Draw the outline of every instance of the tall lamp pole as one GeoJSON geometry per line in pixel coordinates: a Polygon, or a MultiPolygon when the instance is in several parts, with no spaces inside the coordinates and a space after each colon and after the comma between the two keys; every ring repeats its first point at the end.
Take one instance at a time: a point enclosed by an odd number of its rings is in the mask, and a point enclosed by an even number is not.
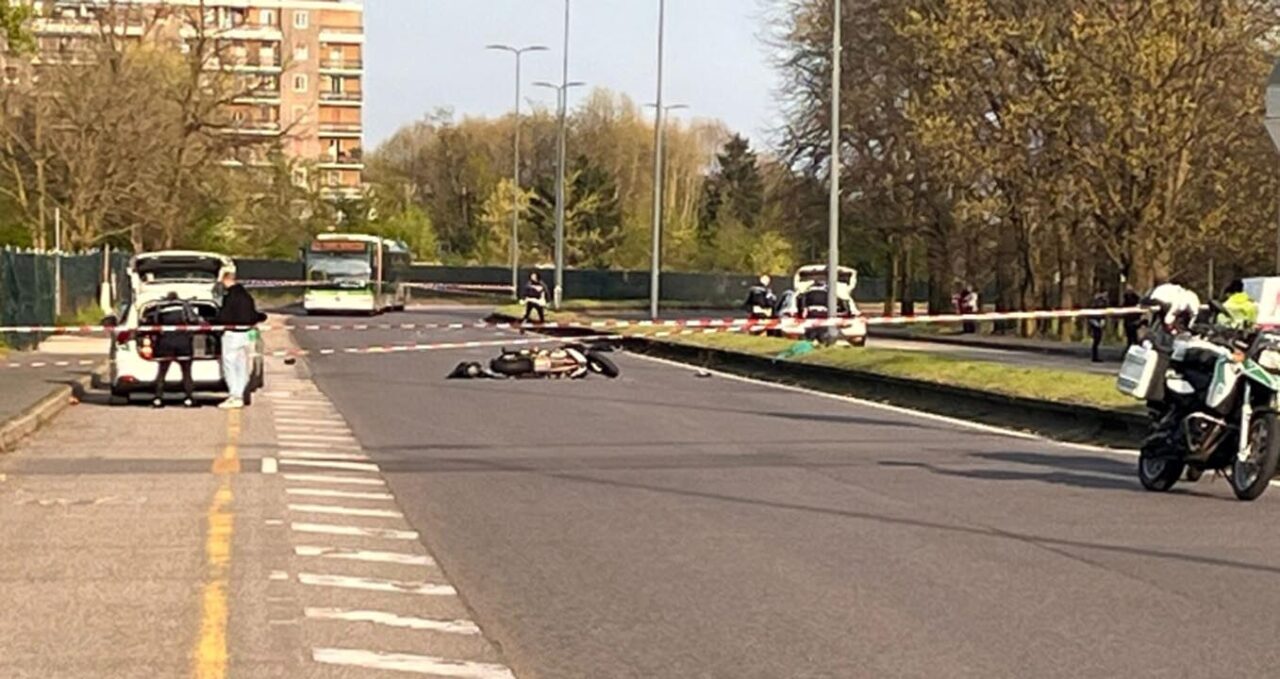
{"type": "MultiPolygon", "coordinates": [[[[654,233],[655,245],[651,276],[656,280],[660,280],[661,264],[661,245],[663,228],[665,224],[665,194],[667,169],[666,146],[666,126],[668,115],[671,111],[691,108],[684,104],[675,104],[661,107],[661,113],[656,116],[655,124],[658,128],[660,144],[657,145],[661,154],[656,160],[659,168],[656,173],[655,194],[656,198],[655,213],[658,217],[654,233]]],[[[658,296],[651,293],[651,317],[654,321],[659,317],[658,308],[658,296]]],[[[658,109],[657,104],[646,104],[646,108],[658,109]]],[[[655,283],[652,290],[659,289],[655,283]]]]}
{"type": "Polygon", "coordinates": [[[665,26],[665,0],[659,0],[659,6],[657,52],[657,80],[654,165],[654,203],[652,216],[650,310],[651,319],[657,319],[659,314],[660,282],[660,246],[662,217],[662,159],[664,151],[664,138],[663,129],[665,117],[665,110],[663,106],[663,77],[665,26]]]}
{"type": "MultiPolygon", "coordinates": [[[[840,187],[841,162],[840,157],[840,119],[842,32],[841,0],[834,0],[833,5],[831,131],[830,182],[828,276],[828,298],[827,302],[829,318],[835,319],[838,311],[838,297],[837,292],[839,257],[840,187]]],[[[835,334],[836,330],[834,324],[831,328],[831,335],[835,334]]]]}
{"type": "Polygon", "coordinates": [[[556,189],[555,262],[556,273],[553,299],[555,308],[559,310],[563,297],[564,261],[565,193],[566,159],[565,144],[567,121],[566,113],[568,89],[584,86],[586,83],[579,81],[571,81],[558,85],[545,81],[534,82],[535,86],[555,90],[557,95],[557,108],[559,112],[557,168],[556,189]]]}
{"type": "Polygon", "coordinates": [[[519,299],[519,236],[518,231],[519,221],[521,149],[521,66],[522,58],[525,53],[547,51],[548,47],[537,45],[518,48],[502,44],[490,44],[485,49],[508,52],[514,55],[515,67],[514,149],[514,159],[511,237],[511,267],[512,293],[514,298],[519,299]]]}
{"type": "Polygon", "coordinates": [[[558,141],[558,171],[556,187],[555,284],[553,295],[555,309],[559,310],[562,304],[564,285],[565,189],[567,95],[570,87],[569,72],[570,0],[565,0],[564,8],[563,55],[562,77],[559,93],[559,118],[558,141]]]}

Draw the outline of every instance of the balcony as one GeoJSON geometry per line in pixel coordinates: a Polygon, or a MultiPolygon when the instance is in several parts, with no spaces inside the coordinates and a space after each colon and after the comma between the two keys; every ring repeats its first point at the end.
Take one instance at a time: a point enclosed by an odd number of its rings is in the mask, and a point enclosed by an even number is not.
{"type": "Polygon", "coordinates": [[[321,102],[340,104],[344,104],[361,105],[363,101],[363,92],[343,92],[321,91],[319,97],[321,102]]]}
{"type": "Polygon", "coordinates": [[[319,122],[319,131],[321,136],[351,138],[356,138],[361,137],[363,128],[362,123],[358,122],[319,122]]]}
{"type": "Polygon", "coordinates": [[[282,130],[279,121],[259,120],[245,120],[243,121],[234,121],[229,125],[222,128],[222,132],[228,134],[234,134],[252,136],[276,136],[280,134],[282,130]]]}
{"type": "Polygon", "coordinates": [[[320,70],[323,72],[363,72],[363,62],[359,59],[323,59],[320,63],[320,70]]]}
{"type": "Polygon", "coordinates": [[[318,38],[321,43],[346,44],[363,44],[365,41],[364,31],[363,27],[322,27],[318,38]]]}

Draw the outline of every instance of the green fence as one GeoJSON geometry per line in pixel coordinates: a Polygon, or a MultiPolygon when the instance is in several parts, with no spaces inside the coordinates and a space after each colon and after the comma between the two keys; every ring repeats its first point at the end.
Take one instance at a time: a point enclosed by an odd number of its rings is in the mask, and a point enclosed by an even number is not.
{"type": "MultiPolygon", "coordinates": [[[[98,251],[62,255],[5,248],[0,251],[0,326],[27,325],[50,325],[58,320],[55,292],[59,263],[61,268],[61,309],[63,317],[70,317],[83,310],[97,310],[99,303],[99,293],[104,270],[110,275],[119,298],[127,297],[128,278],[123,273],[128,261],[128,254],[113,254],[109,257],[98,251]]],[[[0,339],[9,347],[23,349],[35,347],[45,336],[25,333],[0,334],[0,339]]]]}

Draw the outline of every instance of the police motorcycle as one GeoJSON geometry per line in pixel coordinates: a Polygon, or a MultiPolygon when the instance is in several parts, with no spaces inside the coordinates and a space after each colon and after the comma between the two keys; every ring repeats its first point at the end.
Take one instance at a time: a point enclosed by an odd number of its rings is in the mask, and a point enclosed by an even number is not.
{"type": "Polygon", "coordinates": [[[503,349],[498,357],[491,360],[487,368],[478,362],[464,362],[459,364],[449,376],[450,379],[508,379],[546,378],[555,379],[582,379],[591,374],[597,374],[612,379],[620,376],[620,368],[606,355],[607,347],[578,344],[566,344],[559,347],[545,348],[503,349]]]}
{"type": "Polygon", "coordinates": [[[1155,308],[1146,340],[1128,351],[1117,382],[1120,391],[1146,401],[1152,425],[1141,447],[1138,469],[1139,480],[1148,491],[1169,492],[1183,477],[1196,482],[1206,470],[1225,474],[1237,499],[1252,502],[1265,492],[1280,463],[1280,402],[1280,335],[1251,328],[1235,328],[1218,322],[1226,310],[1214,301],[1205,307],[1187,300],[1185,289],[1181,300],[1150,299],[1155,308]]]}

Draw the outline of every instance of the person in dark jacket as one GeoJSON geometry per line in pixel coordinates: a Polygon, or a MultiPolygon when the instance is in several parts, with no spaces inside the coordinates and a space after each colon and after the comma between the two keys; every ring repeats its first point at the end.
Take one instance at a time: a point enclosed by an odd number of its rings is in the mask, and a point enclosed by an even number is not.
{"type": "MultiPolygon", "coordinates": [[[[1100,347],[1104,334],[1106,323],[1105,317],[1095,316],[1089,318],[1087,322],[1090,335],[1092,340],[1091,351],[1092,362],[1101,363],[1100,347]]],[[[1108,297],[1105,290],[1099,290],[1091,300],[1090,309],[1106,309],[1109,305],[1108,297]]]]}
{"type": "Polygon", "coordinates": [[[770,286],[771,278],[767,275],[762,275],[759,280],[759,284],[751,287],[744,305],[751,319],[761,319],[773,317],[774,309],[777,304],[777,298],[770,286]]]}
{"type": "Polygon", "coordinates": [[[523,290],[523,300],[525,304],[525,311],[522,321],[528,324],[536,311],[539,325],[545,323],[545,308],[547,304],[547,288],[541,281],[537,272],[532,272],[523,290]]]}
{"type": "MultiPolygon", "coordinates": [[[[190,331],[170,331],[157,333],[154,346],[154,356],[158,363],[158,372],[155,385],[154,408],[164,407],[164,394],[167,376],[171,365],[176,362],[181,370],[184,396],[183,406],[190,408],[195,407],[192,371],[193,349],[193,337],[190,331]]],[[[202,321],[188,302],[179,299],[176,292],[170,292],[156,308],[148,312],[145,324],[167,326],[199,325],[202,321]]]]}
{"type": "MultiPolygon", "coordinates": [[[[1138,344],[1138,339],[1139,331],[1143,323],[1143,316],[1141,313],[1123,317],[1123,326],[1126,338],[1126,351],[1131,347],[1138,344]]],[[[1141,305],[1141,298],[1133,288],[1127,286],[1122,298],[1122,306],[1127,307],[1137,307],[1141,305]]]]}
{"type": "Polygon", "coordinates": [[[259,312],[251,295],[243,285],[238,284],[233,270],[223,274],[222,281],[225,295],[214,324],[226,326],[235,326],[235,330],[227,330],[222,335],[221,358],[224,379],[227,384],[229,396],[219,407],[225,409],[239,409],[245,406],[244,398],[249,380],[249,352],[253,327],[267,319],[266,315],[259,312]]]}

